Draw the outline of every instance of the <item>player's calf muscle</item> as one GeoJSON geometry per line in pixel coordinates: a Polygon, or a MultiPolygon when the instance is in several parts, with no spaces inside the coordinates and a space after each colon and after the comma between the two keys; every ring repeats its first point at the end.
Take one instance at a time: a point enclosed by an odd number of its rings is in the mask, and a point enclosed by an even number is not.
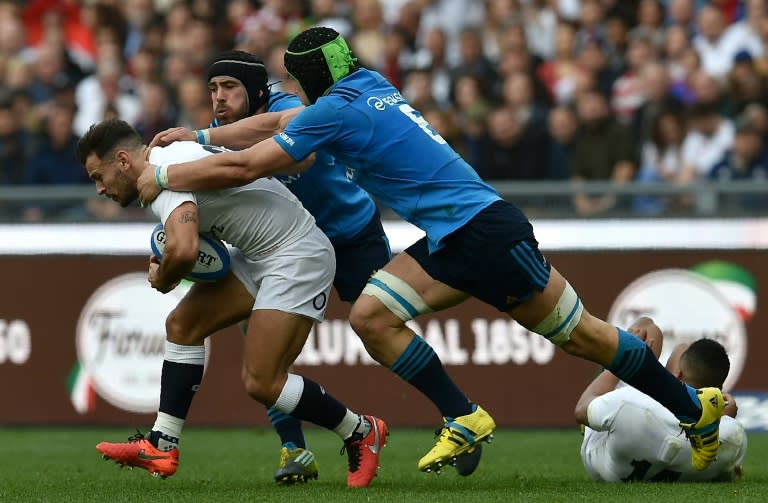
{"type": "Polygon", "coordinates": [[[592,361],[601,365],[606,366],[610,364],[616,351],[617,343],[617,332],[615,327],[584,311],[581,320],[571,335],[570,340],[561,347],[570,354],[592,361]]]}

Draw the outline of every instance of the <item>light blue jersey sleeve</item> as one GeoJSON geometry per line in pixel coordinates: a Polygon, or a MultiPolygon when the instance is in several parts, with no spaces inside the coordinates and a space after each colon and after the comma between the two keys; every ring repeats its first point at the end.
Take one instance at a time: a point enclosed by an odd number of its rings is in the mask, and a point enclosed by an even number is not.
{"type": "MultiPolygon", "coordinates": [[[[375,214],[375,205],[366,191],[346,177],[346,168],[337,162],[334,157],[323,151],[316,151],[316,162],[304,172],[289,176],[281,175],[275,176],[293,192],[306,208],[315,218],[317,224],[335,245],[352,242],[357,235],[366,227],[375,214]]],[[[275,112],[287,110],[302,106],[300,99],[296,95],[280,92],[270,94],[266,111],[275,112]]]]}
{"type": "Polygon", "coordinates": [[[334,109],[325,103],[316,103],[300,112],[289,124],[285,131],[273,137],[294,160],[301,161],[311,153],[329,145],[334,139],[341,126],[341,122],[334,109]],[[293,140],[293,136],[301,136],[301,143],[293,140]]]}

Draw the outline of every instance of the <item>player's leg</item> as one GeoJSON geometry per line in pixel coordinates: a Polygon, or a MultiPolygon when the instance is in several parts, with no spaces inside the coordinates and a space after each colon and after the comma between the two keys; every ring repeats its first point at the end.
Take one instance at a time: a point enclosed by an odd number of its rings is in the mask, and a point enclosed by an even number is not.
{"type": "Polygon", "coordinates": [[[314,322],[323,320],[335,270],[333,249],[319,228],[292,245],[254,262],[252,272],[253,284],[259,286],[245,341],[243,376],[246,389],[252,397],[274,409],[302,420],[306,420],[335,431],[344,441],[349,460],[349,470],[347,482],[350,487],[366,487],[376,475],[381,448],[385,443],[388,431],[386,425],[381,419],[352,412],[330,395],[314,381],[289,372],[290,366],[299,354],[314,322]]]}
{"type": "MultiPolygon", "coordinates": [[[[433,278],[421,265],[432,260],[426,249],[426,241],[422,240],[396,257],[372,277],[359,299],[355,303],[350,314],[350,322],[373,358],[418,389],[437,406],[444,418],[444,424],[439,440],[433,449],[419,461],[419,469],[425,471],[439,471],[443,465],[453,463],[458,455],[474,450],[476,442],[490,437],[495,425],[493,419],[479,406],[472,404],[448,375],[433,348],[406,325],[407,321],[421,314],[443,309],[457,304],[468,298],[465,293],[433,278]]],[[[477,465],[477,457],[474,462],[466,464],[464,474],[471,473],[477,465]]]]}
{"type": "Polygon", "coordinates": [[[369,222],[361,231],[351,238],[344,241],[332,240],[336,259],[336,271],[333,285],[342,301],[351,303],[358,299],[369,279],[376,271],[384,267],[392,258],[391,249],[377,210],[369,222]]]}
{"type": "MultiPolygon", "coordinates": [[[[332,241],[336,259],[336,271],[333,284],[340,299],[346,302],[352,302],[358,298],[371,275],[386,264],[391,258],[391,252],[387,238],[377,210],[367,225],[353,237],[344,241],[332,241]]],[[[275,477],[278,483],[287,483],[304,480],[304,469],[297,465],[296,459],[307,460],[306,443],[299,420],[273,408],[267,408],[267,414],[269,419],[279,436],[282,444],[279,467],[275,477]]],[[[307,475],[311,478],[316,478],[316,469],[312,469],[307,475]]]]}
{"type": "Polygon", "coordinates": [[[126,465],[144,468],[154,475],[166,477],[175,473],[178,463],[178,446],[181,433],[192,400],[202,380],[205,358],[204,338],[218,330],[238,322],[250,314],[254,299],[232,273],[216,283],[198,283],[193,286],[168,317],[166,322],[167,338],[161,378],[160,404],[156,421],[148,435],[135,435],[126,443],[101,443],[96,447],[105,457],[126,465]]]}

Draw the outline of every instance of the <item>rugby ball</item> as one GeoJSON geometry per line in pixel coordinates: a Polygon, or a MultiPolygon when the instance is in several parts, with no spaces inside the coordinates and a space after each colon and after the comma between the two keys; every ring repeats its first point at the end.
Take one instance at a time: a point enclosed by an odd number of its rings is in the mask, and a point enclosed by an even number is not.
{"type": "MultiPolygon", "coordinates": [[[[230,269],[230,256],[227,247],[223,242],[209,234],[204,233],[200,233],[199,238],[199,246],[198,257],[195,266],[186,278],[192,281],[215,281],[224,277],[230,269]]],[[[152,253],[161,261],[167,237],[162,223],[156,226],[152,233],[150,242],[152,253]]]]}

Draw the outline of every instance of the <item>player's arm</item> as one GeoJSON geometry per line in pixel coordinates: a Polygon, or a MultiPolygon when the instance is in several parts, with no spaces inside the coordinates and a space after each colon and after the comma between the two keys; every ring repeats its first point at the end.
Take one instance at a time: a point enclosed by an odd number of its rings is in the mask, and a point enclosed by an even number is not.
{"type": "Polygon", "coordinates": [[[614,390],[620,381],[618,377],[605,369],[586,388],[579,399],[575,408],[574,414],[577,422],[582,425],[589,426],[588,411],[589,404],[595,399],[609,392],[614,390]]]}
{"type": "MultiPolygon", "coordinates": [[[[589,384],[582,394],[578,401],[574,411],[576,420],[579,424],[588,425],[588,408],[590,403],[596,398],[614,390],[620,381],[615,375],[608,371],[603,371],[600,375],[589,384]]],[[[632,324],[627,331],[644,341],[650,348],[657,358],[660,356],[663,342],[663,336],[660,328],[649,317],[642,317],[632,324]]]]}
{"type": "Polygon", "coordinates": [[[218,153],[190,162],[161,166],[155,166],[147,162],[144,170],[137,181],[140,201],[144,205],[155,200],[162,189],[158,180],[164,179],[165,188],[176,191],[211,190],[243,186],[259,178],[267,177],[279,173],[296,173],[308,169],[315,161],[315,156],[312,152],[299,161],[295,161],[274,139],[270,138],[244,150],[218,153]],[[161,169],[165,171],[162,175],[157,172],[161,169]]]}
{"type": "Polygon", "coordinates": [[[293,118],[304,108],[302,106],[278,112],[271,112],[250,116],[230,124],[220,126],[197,131],[179,127],[168,129],[157,134],[149,145],[150,149],[155,146],[166,146],[176,141],[195,141],[202,143],[226,147],[232,149],[245,149],[282,131],[293,118]]]}
{"type": "Polygon", "coordinates": [[[201,136],[209,136],[209,144],[218,145],[233,149],[245,149],[261,141],[268,139],[284,130],[288,123],[304,108],[297,107],[292,109],[276,112],[271,112],[250,116],[230,124],[208,129],[201,131],[201,136]]]}
{"type": "Polygon", "coordinates": [[[165,294],[174,288],[184,276],[192,270],[196,262],[199,248],[199,223],[197,206],[192,202],[186,201],[173,210],[164,224],[166,239],[162,261],[154,261],[157,265],[153,268],[151,263],[149,279],[152,287],[165,294]]]}

